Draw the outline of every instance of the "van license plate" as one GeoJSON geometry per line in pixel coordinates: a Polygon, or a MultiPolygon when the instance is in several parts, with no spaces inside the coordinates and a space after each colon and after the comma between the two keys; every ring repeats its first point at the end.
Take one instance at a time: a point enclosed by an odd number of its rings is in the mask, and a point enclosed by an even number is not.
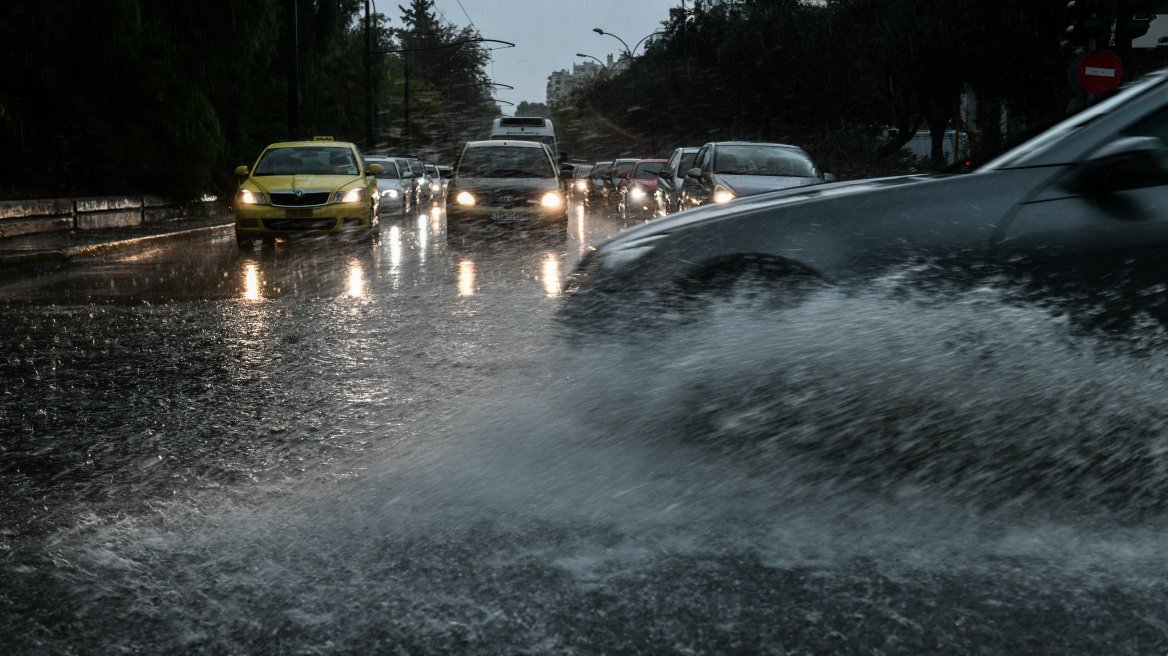
{"type": "Polygon", "coordinates": [[[313,210],[309,208],[310,209],[290,209],[286,210],[286,217],[291,218],[313,218],[313,210]]]}
{"type": "Polygon", "coordinates": [[[503,222],[510,221],[526,221],[528,218],[528,212],[490,212],[488,216],[488,220],[493,221],[499,221],[503,222]]]}

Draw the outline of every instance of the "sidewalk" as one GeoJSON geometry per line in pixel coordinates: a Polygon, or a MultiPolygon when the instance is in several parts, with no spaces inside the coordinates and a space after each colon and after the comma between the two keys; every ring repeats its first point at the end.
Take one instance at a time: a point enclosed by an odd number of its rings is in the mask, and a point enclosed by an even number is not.
{"type": "Polygon", "coordinates": [[[232,215],[219,215],[202,219],[147,223],[135,226],[86,230],[45,232],[0,239],[0,269],[24,265],[62,263],[77,259],[104,255],[122,250],[155,246],[174,241],[202,238],[217,234],[229,234],[233,225],[232,215]]]}

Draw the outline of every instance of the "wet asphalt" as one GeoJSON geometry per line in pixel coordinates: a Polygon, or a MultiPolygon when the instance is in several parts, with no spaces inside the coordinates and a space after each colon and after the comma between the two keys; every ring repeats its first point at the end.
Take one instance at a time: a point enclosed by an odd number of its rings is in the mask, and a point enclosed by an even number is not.
{"type": "MultiPolygon", "coordinates": [[[[151,653],[914,654],[927,653],[1168,654],[1164,517],[1156,504],[1123,514],[1077,492],[1089,448],[1068,453],[1067,435],[1101,433],[1097,442],[1124,444],[1114,425],[1145,437],[1162,431],[1157,387],[1140,388],[1148,361],[1080,359],[1083,348],[1034,332],[1035,316],[980,306],[938,315],[849,298],[830,299],[779,325],[772,317],[730,314],[704,332],[659,342],[573,347],[556,326],[560,284],[587,250],[631,223],[574,205],[564,228],[502,226],[450,232],[440,204],[407,217],[383,217],[380,244],[305,239],[240,253],[229,235],[0,279],[0,633],[5,654],[151,653]],[[1045,429],[1037,403],[1012,409],[987,390],[1005,387],[1000,340],[1032,349],[1031,367],[1048,403],[1079,398],[1045,429]],[[1018,454],[988,457],[1003,434],[1016,444],[1019,425],[1032,437],[1031,485],[1054,493],[987,497],[982,490],[1012,490],[1018,454]],[[948,487],[906,472],[902,452],[924,441],[931,453],[948,452],[948,487]],[[1000,333],[987,348],[955,349],[928,327],[978,323],[1000,333]],[[1058,378],[1057,370],[1115,382],[1122,395],[1058,378]],[[841,438],[818,453],[808,445],[816,431],[841,438]],[[771,449],[777,431],[795,435],[796,448],[771,449]],[[953,436],[970,438],[968,450],[936,446],[953,436]]],[[[1155,459],[1128,482],[1146,497],[1166,490],[1155,459]]],[[[1111,458],[1127,463],[1151,453],[1142,443],[1111,458]]]]}

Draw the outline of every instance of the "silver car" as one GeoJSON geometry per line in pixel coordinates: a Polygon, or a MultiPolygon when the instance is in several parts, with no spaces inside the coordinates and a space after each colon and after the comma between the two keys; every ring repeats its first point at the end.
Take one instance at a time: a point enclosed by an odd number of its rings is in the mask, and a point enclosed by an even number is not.
{"type": "Polygon", "coordinates": [[[403,176],[396,159],[386,157],[377,157],[371,156],[366,158],[367,163],[375,163],[382,166],[383,172],[377,175],[377,184],[381,199],[381,212],[392,214],[407,214],[412,207],[410,190],[412,175],[403,176]]]}

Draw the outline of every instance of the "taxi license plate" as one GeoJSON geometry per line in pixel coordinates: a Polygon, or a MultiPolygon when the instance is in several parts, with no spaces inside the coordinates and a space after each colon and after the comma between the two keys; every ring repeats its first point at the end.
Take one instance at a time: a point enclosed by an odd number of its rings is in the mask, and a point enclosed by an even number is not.
{"type": "Polygon", "coordinates": [[[313,210],[309,208],[307,209],[288,209],[285,216],[289,218],[313,218],[313,210]]]}
{"type": "Polygon", "coordinates": [[[493,221],[526,221],[528,218],[528,212],[490,212],[488,215],[488,220],[493,221]]]}

